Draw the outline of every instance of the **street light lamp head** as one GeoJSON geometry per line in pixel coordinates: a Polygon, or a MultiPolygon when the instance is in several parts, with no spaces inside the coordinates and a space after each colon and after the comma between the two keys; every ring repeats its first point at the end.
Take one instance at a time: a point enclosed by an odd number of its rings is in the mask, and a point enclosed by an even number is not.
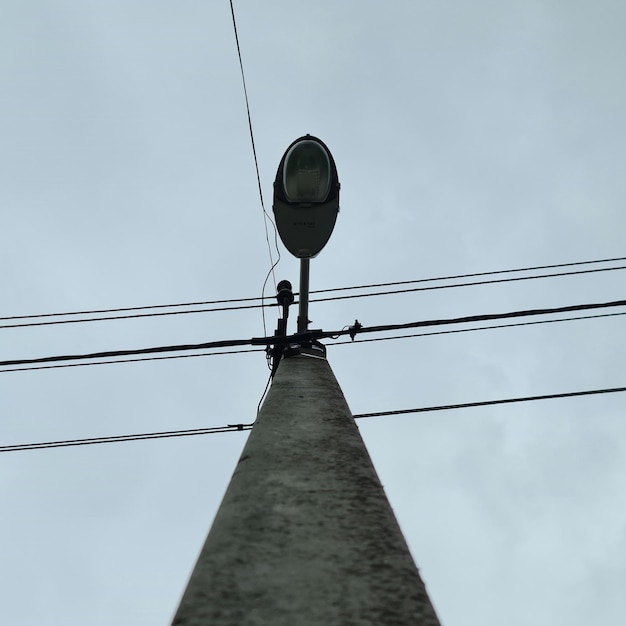
{"type": "Polygon", "coordinates": [[[325,201],[330,191],[331,179],[331,169],[329,155],[319,142],[308,139],[296,141],[286,153],[283,171],[283,187],[287,201],[298,204],[307,203],[319,203],[325,201]]]}
{"type": "Polygon", "coordinates": [[[315,257],[326,244],[334,228],[339,207],[339,184],[337,172],[333,157],[324,143],[319,139],[307,134],[293,142],[287,149],[280,162],[274,184],[274,195],[273,208],[280,237],[289,252],[298,258],[306,259],[315,257]]]}

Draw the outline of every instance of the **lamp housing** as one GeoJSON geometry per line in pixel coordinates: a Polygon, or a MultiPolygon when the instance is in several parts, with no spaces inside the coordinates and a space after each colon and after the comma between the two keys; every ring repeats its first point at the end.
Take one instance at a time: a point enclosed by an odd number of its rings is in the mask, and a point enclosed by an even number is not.
{"type": "Polygon", "coordinates": [[[335,162],[327,146],[319,139],[310,135],[306,135],[294,141],[286,150],[279,164],[274,185],[273,209],[279,234],[287,250],[296,257],[303,259],[315,257],[327,243],[333,231],[339,209],[339,194],[340,186],[335,162]]]}

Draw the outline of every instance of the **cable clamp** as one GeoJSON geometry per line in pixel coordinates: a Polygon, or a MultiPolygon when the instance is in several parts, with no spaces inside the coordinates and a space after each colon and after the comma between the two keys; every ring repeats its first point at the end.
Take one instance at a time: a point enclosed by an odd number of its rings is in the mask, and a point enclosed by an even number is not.
{"type": "Polygon", "coordinates": [[[362,324],[357,320],[356,319],[354,325],[349,327],[349,334],[351,338],[352,341],[354,341],[356,334],[361,330],[359,329],[363,328],[362,324]]]}

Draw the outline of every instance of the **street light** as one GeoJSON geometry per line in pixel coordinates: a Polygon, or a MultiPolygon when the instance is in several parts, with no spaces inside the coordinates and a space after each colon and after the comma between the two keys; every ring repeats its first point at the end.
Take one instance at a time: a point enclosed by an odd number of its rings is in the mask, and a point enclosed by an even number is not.
{"type": "Polygon", "coordinates": [[[327,243],[333,231],[339,209],[339,193],[340,185],[334,160],[326,145],[319,139],[310,135],[306,135],[294,141],[287,149],[280,162],[274,184],[273,208],[279,234],[284,245],[290,253],[300,259],[300,278],[298,332],[306,332],[308,324],[309,268],[309,260],[317,255],[327,243]]]}

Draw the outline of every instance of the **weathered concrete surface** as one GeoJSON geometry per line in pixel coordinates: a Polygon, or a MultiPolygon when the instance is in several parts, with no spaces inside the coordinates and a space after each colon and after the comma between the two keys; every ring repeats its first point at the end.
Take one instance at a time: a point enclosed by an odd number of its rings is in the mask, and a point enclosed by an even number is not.
{"type": "Polygon", "coordinates": [[[349,409],[328,363],[324,360],[299,355],[283,360],[245,447],[173,622],[177,626],[221,625],[254,626],[416,625],[435,626],[439,623],[349,409]]]}

